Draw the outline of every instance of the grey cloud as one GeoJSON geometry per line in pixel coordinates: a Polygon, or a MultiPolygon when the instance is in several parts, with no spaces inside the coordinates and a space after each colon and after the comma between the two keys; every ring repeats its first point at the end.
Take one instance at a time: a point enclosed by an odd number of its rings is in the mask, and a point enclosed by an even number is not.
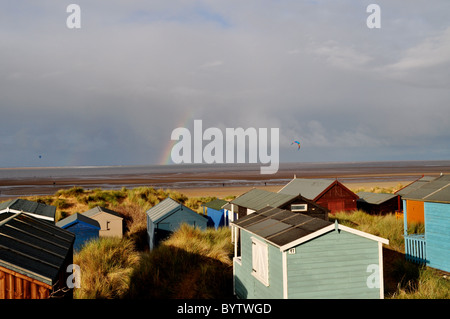
{"type": "MultiPolygon", "coordinates": [[[[281,159],[288,161],[300,160],[289,146],[292,139],[302,139],[306,150],[301,160],[343,160],[400,157],[402,148],[407,159],[414,157],[413,141],[420,139],[433,156],[444,157],[450,154],[441,151],[443,141],[448,138],[449,98],[449,43],[448,6],[446,1],[438,1],[435,9],[417,0],[406,5],[390,1],[377,1],[382,9],[382,29],[370,31],[365,25],[367,3],[316,1],[281,1],[275,2],[245,1],[183,2],[178,6],[166,1],[115,1],[107,3],[79,1],[82,11],[82,29],[70,30],[65,27],[65,5],[54,6],[50,0],[29,5],[16,1],[8,7],[1,5],[0,64],[1,146],[11,148],[11,160],[0,158],[0,166],[31,164],[24,160],[44,148],[53,155],[51,165],[65,164],[66,158],[76,158],[85,165],[132,164],[155,164],[170,141],[170,132],[179,125],[191,125],[195,118],[202,119],[207,127],[279,127],[281,159]]],[[[416,151],[417,156],[424,157],[424,150],[416,151]]]]}

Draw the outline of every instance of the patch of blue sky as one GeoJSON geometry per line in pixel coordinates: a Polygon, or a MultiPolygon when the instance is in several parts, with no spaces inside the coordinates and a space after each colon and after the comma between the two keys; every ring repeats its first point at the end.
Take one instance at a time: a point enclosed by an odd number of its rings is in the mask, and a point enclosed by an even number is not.
{"type": "Polygon", "coordinates": [[[136,10],[132,12],[121,21],[124,23],[128,23],[147,24],[157,22],[176,22],[184,24],[211,23],[215,24],[222,28],[227,28],[231,27],[231,23],[226,17],[203,6],[195,6],[188,10],[186,8],[182,11],[175,10],[171,11],[161,11],[151,12],[147,10],[136,10]]]}

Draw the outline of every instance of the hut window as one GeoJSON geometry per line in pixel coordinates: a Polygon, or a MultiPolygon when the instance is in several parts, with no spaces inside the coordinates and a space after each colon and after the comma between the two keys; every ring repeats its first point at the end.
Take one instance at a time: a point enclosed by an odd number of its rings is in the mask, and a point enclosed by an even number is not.
{"type": "Polygon", "coordinates": [[[268,248],[266,244],[252,237],[252,275],[260,281],[267,286],[269,286],[268,269],[268,248]]]}
{"type": "Polygon", "coordinates": [[[307,211],[307,204],[292,204],[291,206],[291,210],[292,212],[307,211]]]}
{"type": "Polygon", "coordinates": [[[110,221],[107,221],[106,224],[106,230],[110,230],[109,223],[110,225],[110,221]]]}

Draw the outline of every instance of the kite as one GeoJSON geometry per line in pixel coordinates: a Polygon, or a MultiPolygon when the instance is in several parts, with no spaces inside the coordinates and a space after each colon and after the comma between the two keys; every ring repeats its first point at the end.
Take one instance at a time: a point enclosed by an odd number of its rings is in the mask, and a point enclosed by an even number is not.
{"type": "Polygon", "coordinates": [[[301,146],[299,141],[295,141],[291,143],[291,145],[295,143],[298,144],[298,150],[299,150],[301,146]]]}

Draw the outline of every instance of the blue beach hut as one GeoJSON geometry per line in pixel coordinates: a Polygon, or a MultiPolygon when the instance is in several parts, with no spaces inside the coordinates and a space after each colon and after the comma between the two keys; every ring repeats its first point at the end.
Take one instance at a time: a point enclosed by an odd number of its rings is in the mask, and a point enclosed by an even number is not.
{"type": "Polygon", "coordinates": [[[216,199],[206,203],[202,204],[203,210],[203,214],[207,217],[208,221],[208,227],[214,227],[216,230],[219,227],[225,227],[229,226],[229,221],[227,211],[223,208],[229,202],[221,199],[216,199]]]}
{"type": "Polygon", "coordinates": [[[442,175],[437,178],[422,184],[421,186],[410,192],[403,195],[404,219],[404,223],[405,255],[408,260],[448,272],[450,272],[450,175],[442,175]],[[412,214],[420,215],[418,219],[424,220],[424,233],[408,233],[408,223],[412,214]],[[416,208],[420,205],[420,209],[416,208]]]}
{"type": "Polygon", "coordinates": [[[269,206],[239,219],[231,224],[235,229],[235,255],[233,259],[234,292],[237,297],[243,299],[293,299],[304,298],[308,299],[321,298],[363,298],[372,299],[384,297],[382,244],[389,244],[388,240],[339,224],[305,215],[269,206]]]}
{"type": "Polygon", "coordinates": [[[147,218],[147,230],[150,251],[161,241],[167,238],[183,224],[187,224],[202,229],[206,229],[207,225],[207,218],[199,214],[169,197],[151,208],[146,212],[147,218]]]}
{"type": "Polygon", "coordinates": [[[100,225],[97,221],[79,213],[75,213],[57,222],[56,226],[67,230],[75,234],[74,250],[77,251],[81,249],[86,242],[90,240],[99,238],[100,225]]]}

